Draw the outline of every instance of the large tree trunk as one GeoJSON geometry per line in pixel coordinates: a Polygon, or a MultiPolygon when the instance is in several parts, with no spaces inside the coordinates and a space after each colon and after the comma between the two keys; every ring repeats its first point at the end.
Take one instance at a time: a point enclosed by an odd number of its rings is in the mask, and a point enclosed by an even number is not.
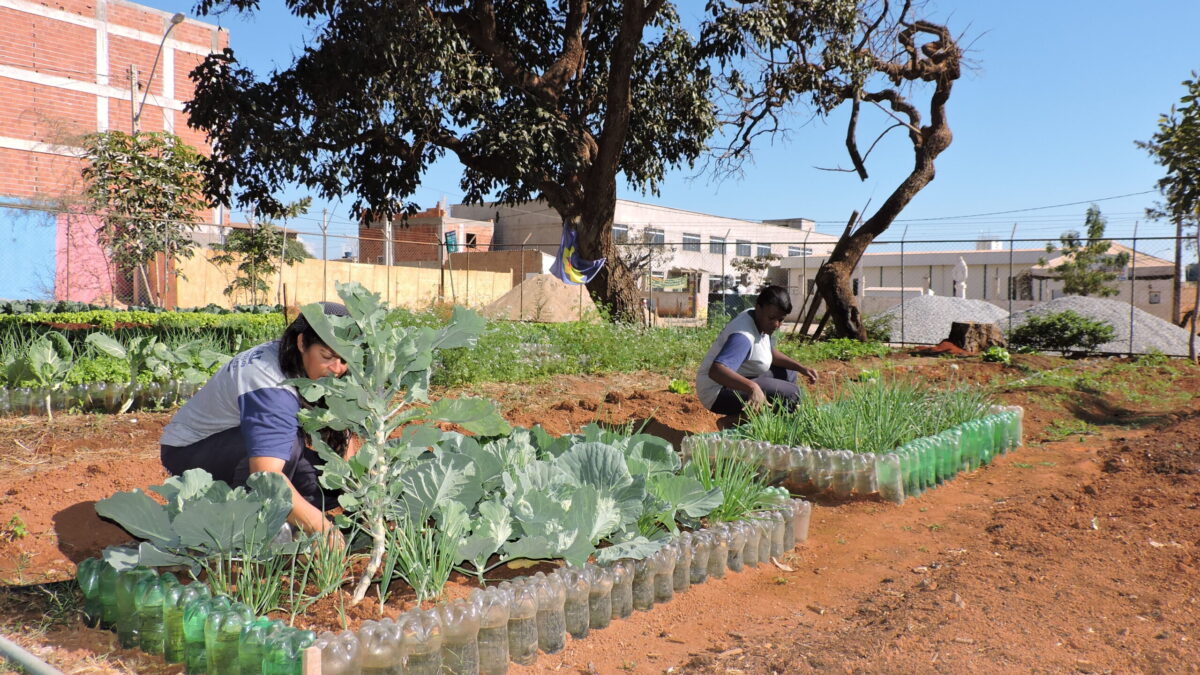
{"type": "Polygon", "coordinates": [[[856,145],[855,132],[859,102],[886,103],[907,128],[914,152],[913,170],[890,195],[881,207],[855,231],[843,235],[816,277],[818,292],[829,307],[830,315],[839,334],[865,340],[866,332],[852,287],[851,277],[868,245],[888,228],[908,204],[935,176],[934,160],[951,144],[952,136],[945,114],[945,106],[955,80],[959,77],[961,52],[946,27],[917,20],[900,33],[899,41],[909,59],[900,62],[878,61],[874,68],[897,84],[919,80],[932,81],[936,84],[929,105],[930,119],[929,125],[922,125],[920,111],[894,89],[871,92],[848,90],[843,94],[854,102],[846,142],[848,151],[859,175],[865,179],[866,171],[856,145]],[[914,39],[918,33],[931,34],[936,39],[918,47],[914,39]]]}

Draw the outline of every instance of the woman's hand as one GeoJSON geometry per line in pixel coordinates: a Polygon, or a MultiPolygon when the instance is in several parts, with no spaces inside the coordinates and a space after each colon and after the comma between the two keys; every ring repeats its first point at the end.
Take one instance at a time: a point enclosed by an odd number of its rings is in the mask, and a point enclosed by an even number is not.
{"type": "Polygon", "coordinates": [[[767,404],[767,399],[761,388],[756,384],[752,383],[752,387],[747,404],[751,409],[757,410],[767,404]]]}
{"type": "Polygon", "coordinates": [[[347,440],[345,448],[343,452],[343,459],[348,460],[355,456],[362,446],[362,442],[360,438],[353,434],[347,433],[347,440]]]}
{"type": "Polygon", "coordinates": [[[813,368],[801,365],[797,368],[797,372],[808,380],[810,384],[815,384],[818,379],[818,373],[813,368]]]}

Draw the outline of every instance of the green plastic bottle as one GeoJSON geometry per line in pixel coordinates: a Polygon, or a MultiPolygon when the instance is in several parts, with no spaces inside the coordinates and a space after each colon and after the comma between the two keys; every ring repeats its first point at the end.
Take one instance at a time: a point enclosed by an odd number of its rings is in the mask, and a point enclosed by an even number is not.
{"type": "Polygon", "coordinates": [[[147,654],[163,654],[165,638],[163,620],[163,581],[157,574],[140,579],[135,589],[134,604],[135,623],[138,633],[138,646],[147,654]]]}
{"type": "Polygon", "coordinates": [[[220,611],[227,610],[231,605],[229,598],[222,596],[206,599],[199,599],[188,604],[184,610],[185,668],[185,672],[191,675],[207,672],[207,659],[205,637],[205,626],[208,615],[214,611],[220,611]]]}
{"type": "Polygon", "coordinates": [[[255,618],[253,611],[243,603],[235,603],[223,610],[213,608],[206,618],[204,628],[204,637],[208,675],[239,675],[238,648],[241,631],[244,626],[253,622],[255,618]]]}
{"type": "Polygon", "coordinates": [[[110,629],[115,625],[118,613],[117,608],[117,582],[121,574],[109,564],[105,563],[100,566],[98,577],[99,599],[101,606],[101,614],[100,627],[110,629]]]}
{"type": "Polygon", "coordinates": [[[77,565],[76,579],[84,598],[84,611],[85,621],[88,626],[93,627],[99,624],[102,611],[100,600],[100,594],[99,579],[102,566],[108,567],[106,563],[97,558],[87,558],[77,565]]]}
{"type": "Polygon", "coordinates": [[[116,631],[119,645],[123,648],[134,648],[139,646],[139,627],[137,623],[135,600],[137,585],[142,581],[156,576],[154,572],[147,568],[135,568],[121,573],[118,578],[116,593],[117,604],[116,631]]]}
{"type": "Polygon", "coordinates": [[[184,628],[184,612],[187,605],[198,600],[206,600],[211,596],[207,586],[197,583],[184,586],[168,586],[164,591],[164,659],[169,663],[184,663],[186,659],[184,628]]]}
{"type": "Polygon", "coordinates": [[[271,620],[265,617],[260,617],[243,626],[239,637],[238,654],[239,669],[242,675],[259,675],[262,671],[265,645],[269,637],[286,629],[286,624],[279,620],[271,620]]]}
{"type": "Polygon", "coordinates": [[[301,675],[303,651],[315,641],[317,635],[311,631],[290,628],[268,638],[265,648],[262,669],[262,675],[301,675]]]}

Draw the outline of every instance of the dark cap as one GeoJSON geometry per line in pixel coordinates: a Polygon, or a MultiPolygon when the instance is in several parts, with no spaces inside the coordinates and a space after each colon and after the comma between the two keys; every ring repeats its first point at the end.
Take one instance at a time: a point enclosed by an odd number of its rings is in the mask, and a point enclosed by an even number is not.
{"type": "MultiPolygon", "coordinates": [[[[316,304],[322,305],[323,313],[328,316],[349,316],[349,313],[344,304],[333,302],[320,302],[316,304]]],[[[291,325],[292,329],[298,333],[306,331],[310,328],[309,323],[305,317],[301,312],[294,320],[291,325]]]]}

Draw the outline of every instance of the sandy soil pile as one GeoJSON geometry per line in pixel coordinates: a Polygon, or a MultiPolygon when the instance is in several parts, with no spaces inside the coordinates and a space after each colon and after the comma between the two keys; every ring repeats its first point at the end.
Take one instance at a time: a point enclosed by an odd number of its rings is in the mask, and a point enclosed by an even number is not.
{"type": "Polygon", "coordinates": [[[585,287],[565,284],[551,274],[541,274],[528,279],[482,309],[481,313],[490,318],[542,322],[565,322],[581,320],[595,320],[599,317],[595,305],[585,287]]]}

